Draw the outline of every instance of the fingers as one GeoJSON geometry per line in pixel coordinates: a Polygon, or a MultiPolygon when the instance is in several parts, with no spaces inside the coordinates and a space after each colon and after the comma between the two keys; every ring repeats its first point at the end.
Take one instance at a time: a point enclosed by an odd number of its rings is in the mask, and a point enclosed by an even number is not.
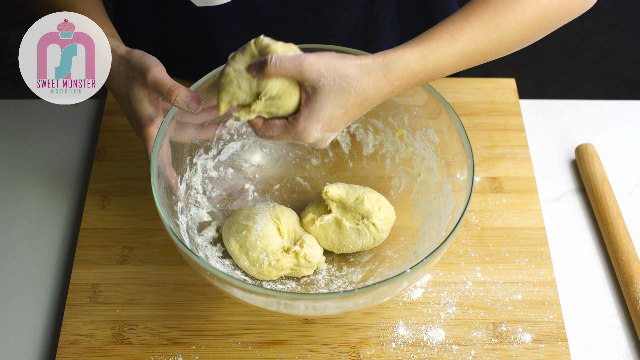
{"type": "Polygon", "coordinates": [[[223,115],[222,116],[218,115],[217,106],[210,106],[208,107],[203,107],[199,112],[195,113],[179,110],[174,113],[172,121],[176,121],[184,123],[195,124],[201,124],[209,122],[221,122],[228,118],[223,115]]]}
{"type": "Polygon", "coordinates": [[[192,112],[199,112],[203,106],[203,102],[199,96],[192,91],[177,82],[170,77],[168,75],[163,69],[150,72],[148,80],[151,89],[156,93],[164,100],[172,105],[184,110],[192,112]]]}
{"type": "Polygon", "coordinates": [[[177,122],[174,130],[170,136],[172,141],[181,142],[206,141],[215,138],[221,126],[219,123],[213,123],[201,125],[197,124],[181,123],[177,122]]]}
{"type": "Polygon", "coordinates": [[[182,197],[182,201],[186,201],[186,194],[181,194],[180,189],[179,178],[172,164],[172,158],[170,144],[169,140],[165,140],[161,147],[159,151],[158,160],[161,167],[166,177],[166,181],[167,181],[175,197],[179,199],[182,197]]]}
{"type": "Polygon", "coordinates": [[[259,117],[249,121],[250,125],[258,137],[270,140],[283,141],[289,141],[302,143],[310,145],[316,148],[326,148],[336,135],[326,134],[315,126],[302,125],[298,116],[294,115],[286,119],[266,119],[259,117]]]}
{"type": "Polygon", "coordinates": [[[248,121],[254,132],[258,137],[270,140],[281,141],[289,141],[307,144],[317,149],[326,148],[331,142],[343,129],[324,125],[318,119],[309,117],[308,113],[304,111],[285,118],[266,119],[262,117],[258,117],[248,121]]]}
{"type": "Polygon", "coordinates": [[[284,77],[294,79],[303,82],[308,80],[308,75],[306,71],[308,59],[308,55],[303,54],[287,56],[272,55],[271,54],[251,64],[247,67],[247,71],[253,76],[261,78],[284,77]]]}
{"type": "Polygon", "coordinates": [[[301,91],[301,110],[287,118],[276,118],[266,119],[263,117],[257,117],[248,121],[254,132],[257,136],[266,139],[280,141],[288,141],[299,142],[309,144],[313,144],[321,135],[317,130],[316,124],[320,123],[308,117],[308,112],[303,110],[308,98],[307,92],[301,91]]]}
{"type": "Polygon", "coordinates": [[[296,137],[294,132],[295,128],[290,120],[282,118],[266,119],[262,117],[257,117],[249,121],[249,123],[257,136],[265,139],[285,141],[296,141],[296,137]]]}

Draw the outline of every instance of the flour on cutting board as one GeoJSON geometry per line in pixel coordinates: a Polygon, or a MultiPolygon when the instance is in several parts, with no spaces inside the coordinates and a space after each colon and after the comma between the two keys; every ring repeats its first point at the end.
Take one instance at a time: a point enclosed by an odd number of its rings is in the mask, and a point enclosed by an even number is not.
{"type": "MultiPolygon", "coordinates": [[[[381,322],[371,335],[378,336],[385,351],[393,353],[396,358],[432,358],[491,359],[496,357],[490,350],[495,346],[514,350],[524,346],[528,347],[543,348],[544,344],[534,344],[535,336],[533,332],[506,321],[495,320],[485,321],[481,319],[487,315],[481,309],[468,308],[460,309],[460,302],[476,296],[485,298],[486,306],[497,306],[511,311],[511,302],[522,302],[522,296],[517,289],[497,291],[495,286],[486,286],[476,274],[483,269],[477,266],[469,268],[461,277],[463,281],[451,284],[442,291],[438,292],[433,285],[434,278],[433,274],[428,274],[398,297],[398,313],[406,306],[413,309],[417,308],[417,312],[393,323],[381,322]],[[467,333],[459,334],[460,320],[471,330],[467,333]],[[456,341],[448,336],[449,329],[456,329],[456,341]],[[425,318],[431,319],[428,324],[423,323],[425,318]],[[439,299],[438,303],[432,300],[439,299]]],[[[551,315],[541,319],[545,321],[559,321],[551,315]]],[[[372,355],[381,351],[370,350],[367,354],[372,355]]]]}

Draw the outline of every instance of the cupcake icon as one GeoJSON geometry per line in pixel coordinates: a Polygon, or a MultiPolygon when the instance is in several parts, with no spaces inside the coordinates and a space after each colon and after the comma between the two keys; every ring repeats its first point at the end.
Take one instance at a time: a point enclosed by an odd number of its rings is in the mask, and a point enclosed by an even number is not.
{"type": "Polygon", "coordinates": [[[75,26],[75,25],[66,19],[56,27],[59,33],[60,39],[72,39],[74,34],[75,26]]]}

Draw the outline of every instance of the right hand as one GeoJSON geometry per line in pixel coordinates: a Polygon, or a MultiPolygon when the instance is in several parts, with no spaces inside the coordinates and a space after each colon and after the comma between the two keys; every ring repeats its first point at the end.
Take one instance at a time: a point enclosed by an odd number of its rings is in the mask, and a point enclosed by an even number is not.
{"type": "MultiPolygon", "coordinates": [[[[135,133],[142,138],[147,155],[150,160],[155,137],[162,122],[171,107],[175,106],[183,111],[177,112],[168,130],[171,140],[179,141],[205,140],[214,137],[220,125],[218,121],[212,121],[219,117],[217,110],[217,101],[212,101],[205,104],[199,96],[170,77],[159,60],[151,55],[139,50],[128,48],[117,40],[112,40],[112,51],[113,55],[112,68],[107,81],[107,86],[127,117],[135,133]]],[[[178,180],[175,171],[172,166],[169,139],[169,135],[162,146],[159,158],[172,188],[177,192],[178,180]]]]}
{"type": "Polygon", "coordinates": [[[112,47],[113,57],[112,68],[107,82],[107,86],[127,117],[135,133],[143,139],[146,151],[149,158],[157,132],[166,114],[172,106],[193,113],[199,113],[203,107],[203,102],[199,96],[170,77],[158,59],[142,51],[128,48],[121,44],[112,47]]]}

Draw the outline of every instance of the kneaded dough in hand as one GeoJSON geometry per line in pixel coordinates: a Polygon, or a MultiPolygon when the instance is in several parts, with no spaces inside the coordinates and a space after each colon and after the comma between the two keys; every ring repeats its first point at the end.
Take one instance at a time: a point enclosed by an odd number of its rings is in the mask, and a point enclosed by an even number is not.
{"type": "Polygon", "coordinates": [[[326,185],[310,204],[302,212],[301,219],[303,228],[315,237],[322,247],[335,253],[350,253],[370,249],[382,243],[387,237],[396,218],[394,208],[384,196],[372,189],[363,186],[339,183],[326,185]]]}
{"type": "Polygon", "coordinates": [[[238,119],[244,121],[260,116],[267,118],[289,116],[297,111],[300,104],[300,87],[296,80],[284,78],[278,78],[260,79],[252,76],[246,70],[248,65],[270,54],[281,55],[293,55],[303,53],[295,44],[277,41],[262,35],[252,40],[230,56],[220,75],[219,82],[218,105],[219,115],[224,114],[232,105],[238,105],[238,109],[232,114],[238,119]]]}
{"type": "Polygon", "coordinates": [[[314,237],[305,231],[300,224],[300,219],[294,211],[284,206],[273,203],[260,203],[255,205],[242,208],[234,212],[222,227],[222,239],[227,250],[237,265],[250,275],[260,280],[274,280],[284,276],[300,277],[309,275],[325,262],[322,248],[314,237]]]}

